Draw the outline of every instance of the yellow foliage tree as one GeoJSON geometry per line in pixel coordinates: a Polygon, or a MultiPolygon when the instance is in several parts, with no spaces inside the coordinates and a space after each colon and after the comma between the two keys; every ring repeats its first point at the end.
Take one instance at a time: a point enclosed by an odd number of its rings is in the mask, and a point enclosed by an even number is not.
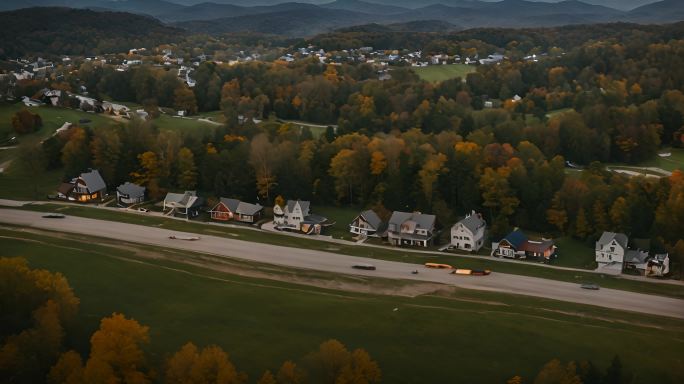
{"type": "Polygon", "coordinates": [[[181,384],[202,384],[206,383],[229,384],[243,384],[246,380],[246,376],[238,372],[235,367],[230,361],[228,356],[219,346],[209,346],[205,348],[200,352],[194,344],[188,343],[169,359],[166,372],[166,382],[171,384],[176,383],[181,384]]]}
{"type": "Polygon", "coordinates": [[[302,384],[305,379],[305,375],[303,371],[297,367],[297,365],[291,361],[287,361],[282,364],[277,374],[277,380],[278,384],[302,384]]]}

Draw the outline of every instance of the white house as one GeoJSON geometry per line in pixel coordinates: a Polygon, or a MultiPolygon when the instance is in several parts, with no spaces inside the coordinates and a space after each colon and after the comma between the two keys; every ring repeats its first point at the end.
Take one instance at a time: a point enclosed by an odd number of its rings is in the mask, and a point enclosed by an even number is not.
{"type": "Polygon", "coordinates": [[[611,273],[618,274],[622,272],[623,265],[625,258],[625,254],[627,251],[628,239],[626,235],[621,233],[608,232],[604,232],[598,241],[596,242],[595,251],[596,262],[598,263],[598,269],[607,273],[611,273]]]}
{"type": "Polygon", "coordinates": [[[486,224],[479,213],[473,211],[451,227],[451,247],[454,248],[471,252],[476,252],[483,246],[486,224]]]}
{"type": "Polygon", "coordinates": [[[327,219],[321,216],[310,214],[310,201],[288,200],[284,207],[275,204],[273,209],[274,221],[274,227],[279,230],[298,231],[308,234],[320,234],[323,224],[327,219]]]}
{"type": "Polygon", "coordinates": [[[387,223],[382,221],[382,219],[372,210],[367,210],[360,213],[353,221],[350,225],[350,233],[361,236],[378,237],[382,237],[387,227],[387,223]]]}

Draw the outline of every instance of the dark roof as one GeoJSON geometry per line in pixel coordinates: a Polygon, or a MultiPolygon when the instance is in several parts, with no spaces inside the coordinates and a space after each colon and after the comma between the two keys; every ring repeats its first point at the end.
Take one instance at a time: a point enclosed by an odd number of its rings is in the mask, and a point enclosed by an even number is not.
{"type": "Polygon", "coordinates": [[[362,212],[361,212],[360,216],[375,229],[378,230],[382,224],[382,221],[378,215],[372,210],[367,210],[362,212]]]}
{"type": "Polygon", "coordinates": [[[240,201],[238,205],[236,211],[238,213],[242,215],[254,216],[252,215],[254,215],[263,209],[263,208],[264,207],[259,204],[253,204],[240,201]]]}
{"type": "Polygon", "coordinates": [[[525,251],[536,253],[543,253],[554,246],[554,242],[551,240],[532,241],[528,240],[528,241],[524,243],[523,247],[525,251]]]}
{"type": "Polygon", "coordinates": [[[294,200],[288,200],[287,203],[287,210],[288,212],[292,212],[296,203],[299,202],[300,206],[304,215],[308,212],[310,206],[310,202],[308,201],[294,200]]]}
{"type": "Polygon", "coordinates": [[[624,257],[625,262],[634,263],[644,263],[649,256],[648,252],[646,252],[639,250],[633,250],[629,249],[625,254],[625,259],[624,257]]]}
{"type": "Polygon", "coordinates": [[[415,228],[426,229],[432,229],[435,224],[436,216],[434,215],[418,213],[418,212],[411,213],[398,211],[394,211],[389,221],[389,230],[394,231],[400,231],[401,225],[408,221],[415,223],[415,228]]]}
{"type": "Polygon", "coordinates": [[[517,250],[527,242],[527,237],[523,232],[518,229],[517,229],[507,235],[502,241],[504,240],[508,242],[513,247],[517,250]]]}
{"type": "Polygon", "coordinates": [[[603,248],[607,244],[608,244],[614,240],[624,249],[627,249],[628,239],[626,235],[621,233],[607,232],[603,232],[602,236],[599,239],[596,244],[596,250],[603,248]]]}
{"type": "Polygon", "coordinates": [[[481,218],[479,214],[473,212],[472,214],[466,217],[455,224],[456,225],[462,224],[466,228],[473,233],[477,231],[477,229],[485,225],[485,221],[481,218]]]}
{"type": "Polygon", "coordinates": [[[240,203],[240,201],[236,199],[226,198],[220,198],[220,202],[224,204],[231,212],[236,212],[237,208],[240,203]]]}
{"type": "Polygon", "coordinates": [[[68,195],[73,189],[74,188],[74,184],[70,183],[63,183],[58,187],[57,191],[62,194],[64,195],[68,195]]]}
{"type": "Polygon", "coordinates": [[[98,170],[90,170],[89,172],[81,173],[80,178],[85,182],[88,189],[91,193],[106,189],[106,185],[100,174],[98,170]]]}
{"type": "Polygon", "coordinates": [[[121,194],[126,195],[130,197],[137,197],[144,196],[146,188],[130,182],[127,182],[117,187],[117,191],[121,194]]]}
{"type": "Polygon", "coordinates": [[[305,216],[302,222],[304,223],[313,224],[320,224],[325,222],[328,220],[325,217],[313,214],[305,216]]]}

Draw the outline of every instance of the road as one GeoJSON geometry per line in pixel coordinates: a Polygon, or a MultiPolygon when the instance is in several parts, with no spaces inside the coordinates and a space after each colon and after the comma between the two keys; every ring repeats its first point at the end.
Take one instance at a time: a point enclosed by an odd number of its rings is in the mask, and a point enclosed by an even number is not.
{"type": "Polygon", "coordinates": [[[314,250],[293,248],[204,235],[197,241],[170,240],[169,235],[193,236],[197,234],[123,223],[69,216],[63,219],[42,219],[42,213],[11,209],[0,209],[0,223],[11,224],[35,228],[100,237],[137,243],[210,254],[284,266],[338,273],[442,283],[469,289],[520,294],[615,309],[684,319],[684,300],[611,289],[592,291],[581,289],[578,284],[524,276],[496,273],[483,277],[450,275],[444,270],[433,270],[419,267],[420,274],[414,275],[410,273],[418,267],[412,264],[350,256],[314,250]],[[356,263],[371,263],[377,267],[376,271],[351,270],[350,266],[356,263]]]}

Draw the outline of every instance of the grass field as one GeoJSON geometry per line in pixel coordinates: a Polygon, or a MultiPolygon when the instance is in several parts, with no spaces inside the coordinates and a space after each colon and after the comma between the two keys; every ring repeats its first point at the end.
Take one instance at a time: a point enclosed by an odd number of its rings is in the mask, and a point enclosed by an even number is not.
{"type": "Polygon", "coordinates": [[[501,262],[487,256],[480,258],[467,258],[445,253],[418,254],[404,251],[400,248],[383,248],[338,244],[298,237],[287,236],[269,232],[223,226],[209,225],[178,220],[92,208],[84,206],[67,206],[52,204],[25,206],[24,209],[46,212],[51,211],[78,216],[152,226],[168,229],[256,242],[299,248],[304,248],[330,252],[332,247],[335,253],[419,264],[423,264],[427,262],[446,263],[462,268],[481,269],[489,269],[497,272],[539,277],[579,283],[588,282],[599,283],[603,287],[655,294],[679,298],[684,298],[684,286],[643,282],[599,275],[593,273],[545,268],[531,262],[501,262]]]}
{"type": "Polygon", "coordinates": [[[663,169],[669,171],[673,171],[677,169],[684,170],[684,149],[680,148],[666,148],[662,150],[661,149],[660,153],[671,153],[671,156],[667,157],[663,157],[657,156],[651,159],[638,165],[645,167],[655,167],[663,169]]]}
{"type": "Polygon", "coordinates": [[[286,358],[297,361],[326,339],[337,338],[351,348],[364,347],[380,363],[385,383],[500,383],[518,373],[529,380],[549,359],[576,360],[589,359],[603,369],[615,354],[619,354],[624,367],[635,374],[640,383],[678,383],[684,381],[684,364],[680,358],[684,345],[684,328],[680,321],[526,297],[462,290],[415,297],[382,296],[328,290],[267,280],[241,277],[167,261],[153,256],[166,252],[146,247],[141,251],[152,255],[144,259],[131,250],[23,232],[0,229],[3,240],[0,256],[24,256],[33,267],[44,268],[65,274],[81,301],[79,322],[69,335],[73,346],[84,354],[91,333],[96,329],[100,318],[119,311],[150,327],[151,341],[149,351],[156,364],[189,340],[201,346],[216,344],[225,349],[239,369],[248,372],[251,383],[266,369],[275,370],[286,358]]]}
{"type": "Polygon", "coordinates": [[[459,77],[464,78],[468,74],[476,71],[475,67],[463,64],[452,64],[448,65],[433,65],[425,67],[418,67],[412,68],[421,79],[430,82],[439,82],[459,77]]]}

